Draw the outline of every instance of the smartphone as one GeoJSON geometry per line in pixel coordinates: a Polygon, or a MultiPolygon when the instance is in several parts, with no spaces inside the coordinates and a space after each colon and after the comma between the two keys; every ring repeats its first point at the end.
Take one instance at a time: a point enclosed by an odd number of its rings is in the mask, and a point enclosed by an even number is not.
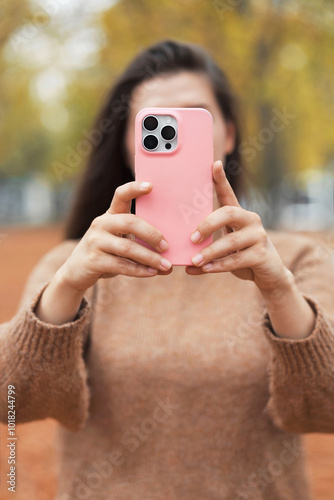
{"type": "MultiPolygon", "coordinates": [[[[213,153],[213,119],[209,111],[203,108],[162,108],[154,107],[142,109],[137,115],[135,121],[135,179],[152,182],[153,187],[150,193],[135,199],[135,214],[139,216],[160,230],[170,246],[162,255],[171,261],[173,265],[193,265],[191,259],[194,255],[213,241],[212,235],[199,244],[193,243],[190,238],[200,221],[213,211],[213,182],[212,175],[213,153]]],[[[135,240],[155,251],[147,242],[135,236],[135,240]]]]}

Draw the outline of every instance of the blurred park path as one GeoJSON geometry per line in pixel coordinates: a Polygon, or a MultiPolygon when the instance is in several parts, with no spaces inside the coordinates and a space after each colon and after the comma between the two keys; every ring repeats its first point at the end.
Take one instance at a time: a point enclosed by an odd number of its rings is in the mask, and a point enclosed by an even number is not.
{"type": "MultiPolygon", "coordinates": [[[[25,282],[32,268],[44,254],[62,240],[62,227],[57,225],[37,228],[0,229],[0,253],[1,271],[0,294],[0,322],[8,321],[14,315],[25,282]]],[[[53,443],[55,435],[55,430],[58,424],[51,418],[17,426],[17,433],[18,438],[17,447],[17,479],[16,500],[53,500],[56,489],[56,476],[57,458],[53,443]]],[[[307,450],[307,466],[310,478],[314,500],[333,500],[334,480],[333,470],[334,460],[334,435],[326,434],[310,434],[305,436],[305,442],[307,450]]],[[[7,457],[7,451],[4,444],[7,430],[6,425],[0,425],[1,446],[0,451],[0,500],[8,500],[13,497],[11,493],[7,491],[6,483],[8,470],[7,457]]]]}

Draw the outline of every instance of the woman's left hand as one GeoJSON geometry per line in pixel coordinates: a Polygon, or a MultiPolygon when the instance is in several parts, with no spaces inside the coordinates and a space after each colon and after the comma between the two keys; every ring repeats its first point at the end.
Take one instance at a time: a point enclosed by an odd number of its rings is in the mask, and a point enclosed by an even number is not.
{"type": "Polygon", "coordinates": [[[200,254],[195,254],[192,259],[194,266],[186,266],[186,272],[191,275],[231,271],[236,276],[245,280],[252,280],[262,291],[272,291],[286,282],[290,273],[283,263],[277,251],[268,236],[262,224],[260,216],[256,213],[242,209],[226,177],[221,161],[216,161],[213,165],[213,178],[218,200],[220,207],[204,218],[194,230],[192,241],[198,243],[204,240],[217,230],[222,229],[224,235],[203,249],[200,254]],[[194,234],[201,237],[197,240],[193,239],[194,234]]]}

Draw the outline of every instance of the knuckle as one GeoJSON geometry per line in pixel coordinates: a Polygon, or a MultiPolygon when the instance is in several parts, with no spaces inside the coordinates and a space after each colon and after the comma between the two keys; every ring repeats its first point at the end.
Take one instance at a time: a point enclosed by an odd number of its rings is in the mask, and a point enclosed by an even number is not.
{"type": "Polygon", "coordinates": [[[265,244],[267,241],[267,234],[264,228],[261,225],[261,228],[259,230],[259,240],[263,243],[265,244]]]}
{"type": "Polygon", "coordinates": [[[89,250],[91,251],[97,247],[98,238],[97,237],[96,232],[92,231],[89,231],[86,236],[86,243],[87,245],[89,250]]]}
{"type": "Polygon", "coordinates": [[[211,232],[212,231],[212,227],[211,223],[206,220],[202,220],[199,229],[200,233],[207,234],[211,232]]]}
{"type": "Polygon", "coordinates": [[[261,245],[257,250],[257,257],[258,261],[262,262],[265,257],[267,253],[267,251],[265,247],[261,245]]]}
{"type": "Polygon", "coordinates": [[[126,260],[122,258],[119,258],[117,264],[117,268],[118,266],[119,271],[123,272],[127,270],[129,266],[129,262],[126,260]]]}
{"type": "Polygon", "coordinates": [[[214,251],[211,247],[207,247],[205,251],[204,257],[207,262],[211,262],[215,257],[214,251]]]}
{"type": "Polygon", "coordinates": [[[100,257],[97,251],[95,250],[93,250],[89,252],[87,256],[88,265],[90,269],[98,267],[100,262],[100,257]]]}
{"type": "Polygon", "coordinates": [[[251,212],[252,217],[254,221],[257,224],[261,224],[262,226],[262,221],[260,216],[259,214],[255,212],[251,212]]]}
{"type": "Polygon", "coordinates": [[[229,233],[228,237],[229,239],[229,247],[233,247],[238,244],[240,239],[239,235],[237,231],[236,231],[229,233]]]}
{"type": "Polygon", "coordinates": [[[235,207],[233,206],[225,206],[224,209],[225,213],[229,216],[234,216],[235,212],[235,207]]]}
{"type": "Polygon", "coordinates": [[[95,218],[94,218],[92,222],[91,223],[90,227],[94,229],[101,226],[102,221],[103,217],[104,216],[99,216],[95,218]]]}
{"type": "Polygon", "coordinates": [[[136,225],[136,216],[133,214],[128,214],[128,217],[126,219],[126,226],[129,231],[130,232],[136,225]]]}
{"type": "Polygon", "coordinates": [[[148,265],[152,267],[159,267],[160,263],[160,255],[152,251],[149,251],[147,258],[147,264],[145,265],[148,265]]]}
{"type": "Polygon", "coordinates": [[[232,253],[229,257],[230,260],[233,265],[237,266],[239,264],[240,260],[240,254],[238,253],[232,253]]]}
{"type": "Polygon", "coordinates": [[[116,190],[115,188],[114,196],[118,196],[117,197],[121,195],[123,191],[123,187],[124,186],[120,185],[118,186],[117,186],[116,190]]]}
{"type": "MultiPolygon", "coordinates": [[[[151,241],[156,241],[158,239],[158,235],[156,229],[152,227],[148,227],[146,231],[147,238],[151,241]]],[[[160,237],[159,240],[160,242],[160,237]]]]}
{"type": "Polygon", "coordinates": [[[119,238],[121,247],[124,252],[129,253],[132,247],[133,247],[133,241],[127,238],[119,238]]]}
{"type": "Polygon", "coordinates": [[[134,264],[134,270],[133,268],[134,274],[139,275],[143,274],[144,268],[141,264],[137,263],[134,264]]]}

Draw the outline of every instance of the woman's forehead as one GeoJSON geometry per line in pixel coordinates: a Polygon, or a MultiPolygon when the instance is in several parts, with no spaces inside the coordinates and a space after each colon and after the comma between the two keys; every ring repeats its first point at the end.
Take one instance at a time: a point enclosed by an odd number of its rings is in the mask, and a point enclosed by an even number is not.
{"type": "Polygon", "coordinates": [[[134,90],[132,98],[131,107],[138,111],[145,107],[210,107],[214,98],[210,83],[204,75],[188,72],[181,72],[175,74],[162,76],[143,82],[134,90]]]}

